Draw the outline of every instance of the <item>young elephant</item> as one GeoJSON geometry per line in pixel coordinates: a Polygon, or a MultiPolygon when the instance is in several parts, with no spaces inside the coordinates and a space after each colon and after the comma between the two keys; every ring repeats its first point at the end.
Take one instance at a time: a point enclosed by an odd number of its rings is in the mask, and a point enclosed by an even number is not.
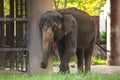
{"type": "Polygon", "coordinates": [[[60,67],[60,71],[65,72],[69,70],[69,65],[68,65],[70,60],[74,53],[75,54],[76,54],[78,62],[77,60],[77,62],[78,70],[79,68],[82,72],[83,70],[83,61],[85,58],[85,72],[89,71],[90,69],[91,59],[93,48],[95,43],[96,35],[96,27],[92,18],[86,13],[75,8],[69,8],[67,9],[62,9],[53,11],[49,11],[43,14],[41,18],[40,26],[40,30],[42,34],[43,52],[43,61],[41,65],[42,68],[46,68],[48,65],[48,60],[49,56],[52,51],[53,43],[56,43],[57,45],[58,50],[61,62],[60,67]]]}

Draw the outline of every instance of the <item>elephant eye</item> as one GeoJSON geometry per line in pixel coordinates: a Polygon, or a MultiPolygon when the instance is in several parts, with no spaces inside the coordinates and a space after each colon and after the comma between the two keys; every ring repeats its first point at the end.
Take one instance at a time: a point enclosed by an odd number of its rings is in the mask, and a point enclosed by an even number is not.
{"type": "Polygon", "coordinates": [[[62,29],[62,25],[60,23],[58,26],[58,29],[62,29]]]}

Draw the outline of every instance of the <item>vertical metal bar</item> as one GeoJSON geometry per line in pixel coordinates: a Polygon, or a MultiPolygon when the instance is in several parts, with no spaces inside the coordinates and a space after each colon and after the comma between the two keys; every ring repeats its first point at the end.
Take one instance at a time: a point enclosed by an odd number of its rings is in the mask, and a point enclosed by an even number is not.
{"type": "Polygon", "coordinates": [[[25,68],[23,67],[24,65],[24,59],[23,61],[24,57],[24,51],[22,51],[21,56],[21,71],[25,71],[23,69],[25,68]]]}
{"type": "Polygon", "coordinates": [[[20,14],[22,18],[23,16],[23,4],[24,6],[23,1],[24,0],[20,0],[20,14]]]}
{"type": "Polygon", "coordinates": [[[27,50],[26,53],[26,71],[28,71],[28,68],[29,64],[28,66],[29,61],[28,63],[29,59],[29,54],[27,50]]]}
{"type": "MultiPolygon", "coordinates": [[[[26,21],[25,26],[26,26],[25,29],[25,47],[27,47],[28,41],[28,23],[26,21]]],[[[25,69],[27,73],[28,71],[28,67],[29,55],[28,51],[26,51],[26,53],[25,60],[26,58],[25,62],[26,60],[25,64],[26,62],[25,69]]],[[[27,13],[28,9],[27,11],[28,7],[27,9],[28,5],[28,0],[25,0],[25,18],[29,17],[28,16],[27,13]]]]}
{"type": "MultiPolygon", "coordinates": [[[[10,22],[8,21],[6,21],[6,43],[7,47],[10,47],[11,42],[11,38],[10,40],[11,36],[11,31],[10,22]]],[[[11,53],[9,50],[7,53],[9,57],[10,57],[11,53]]],[[[6,18],[10,18],[10,15],[6,15],[6,18]]],[[[9,59],[9,64],[10,62],[10,58],[9,59]]],[[[9,66],[10,68],[10,65],[9,66]]]]}
{"type": "Polygon", "coordinates": [[[24,15],[26,19],[27,17],[27,0],[24,0],[24,5],[25,9],[24,7],[25,11],[25,15],[24,15]]]}
{"type": "Polygon", "coordinates": [[[16,54],[16,71],[20,70],[19,69],[19,59],[18,56],[19,58],[19,53],[17,51],[16,54]]]}
{"type": "MultiPolygon", "coordinates": [[[[10,39],[10,47],[14,47],[14,21],[11,21],[10,24],[11,33],[10,36],[11,34],[10,39]]],[[[14,52],[11,51],[10,54],[10,69],[13,70],[14,70],[14,56],[15,58],[14,52]]],[[[14,18],[14,0],[10,0],[10,17],[13,18],[14,18]]]]}
{"type": "MultiPolygon", "coordinates": [[[[0,48],[4,46],[4,22],[0,22],[0,48]]],[[[4,0],[0,0],[0,18],[3,18],[4,16],[4,0]]],[[[4,53],[2,52],[0,52],[0,67],[3,67],[4,65],[4,53]]]]}

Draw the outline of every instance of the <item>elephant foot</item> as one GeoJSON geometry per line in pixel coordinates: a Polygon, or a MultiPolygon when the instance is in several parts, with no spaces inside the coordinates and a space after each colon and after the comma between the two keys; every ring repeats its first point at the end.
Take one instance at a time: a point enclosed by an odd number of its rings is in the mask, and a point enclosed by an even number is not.
{"type": "Polygon", "coordinates": [[[83,68],[82,71],[80,68],[76,69],[79,71],[77,72],[81,74],[82,73],[84,73],[84,72],[83,68]]]}
{"type": "Polygon", "coordinates": [[[60,65],[60,71],[58,72],[69,73],[70,73],[69,66],[67,65],[60,65]]]}
{"type": "Polygon", "coordinates": [[[42,62],[40,66],[42,67],[40,68],[46,69],[48,65],[42,62]]]}
{"type": "Polygon", "coordinates": [[[59,73],[70,73],[70,70],[60,70],[59,73]]]}

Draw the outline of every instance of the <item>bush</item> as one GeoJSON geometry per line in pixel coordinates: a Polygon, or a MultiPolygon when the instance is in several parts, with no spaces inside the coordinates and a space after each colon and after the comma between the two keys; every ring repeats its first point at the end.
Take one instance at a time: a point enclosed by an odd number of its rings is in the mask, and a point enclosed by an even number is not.
{"type": "MultiPolygon", "coordinates": [[[[103,57],[99,55],[98,55],[94,57],[92,57],[92,62],[90,62],[94,65],[103,65],[107,63],[106,58],[103,57]]],[[[55,65],[59,65],[60,63],[60,59],[55,57],[53,57],[54,66],[55,65]]],[[[77,57],[75,56],[71,58],[73,59],[70,60],[70,63],[75,62],[77,62],[77,57]]]]}
{"type": "Polygon", "coordinates": [[[100,44],[106,44],[106,32],[102,31],[104,32],[100,32],[100,44]]]}
{"type": "Polygon", "coordinates": [[[92,64],[97,65],[102,65],[107,63],[106,59],[100,56],[94,56],[96,57],[92,57],[92,64]]]}

